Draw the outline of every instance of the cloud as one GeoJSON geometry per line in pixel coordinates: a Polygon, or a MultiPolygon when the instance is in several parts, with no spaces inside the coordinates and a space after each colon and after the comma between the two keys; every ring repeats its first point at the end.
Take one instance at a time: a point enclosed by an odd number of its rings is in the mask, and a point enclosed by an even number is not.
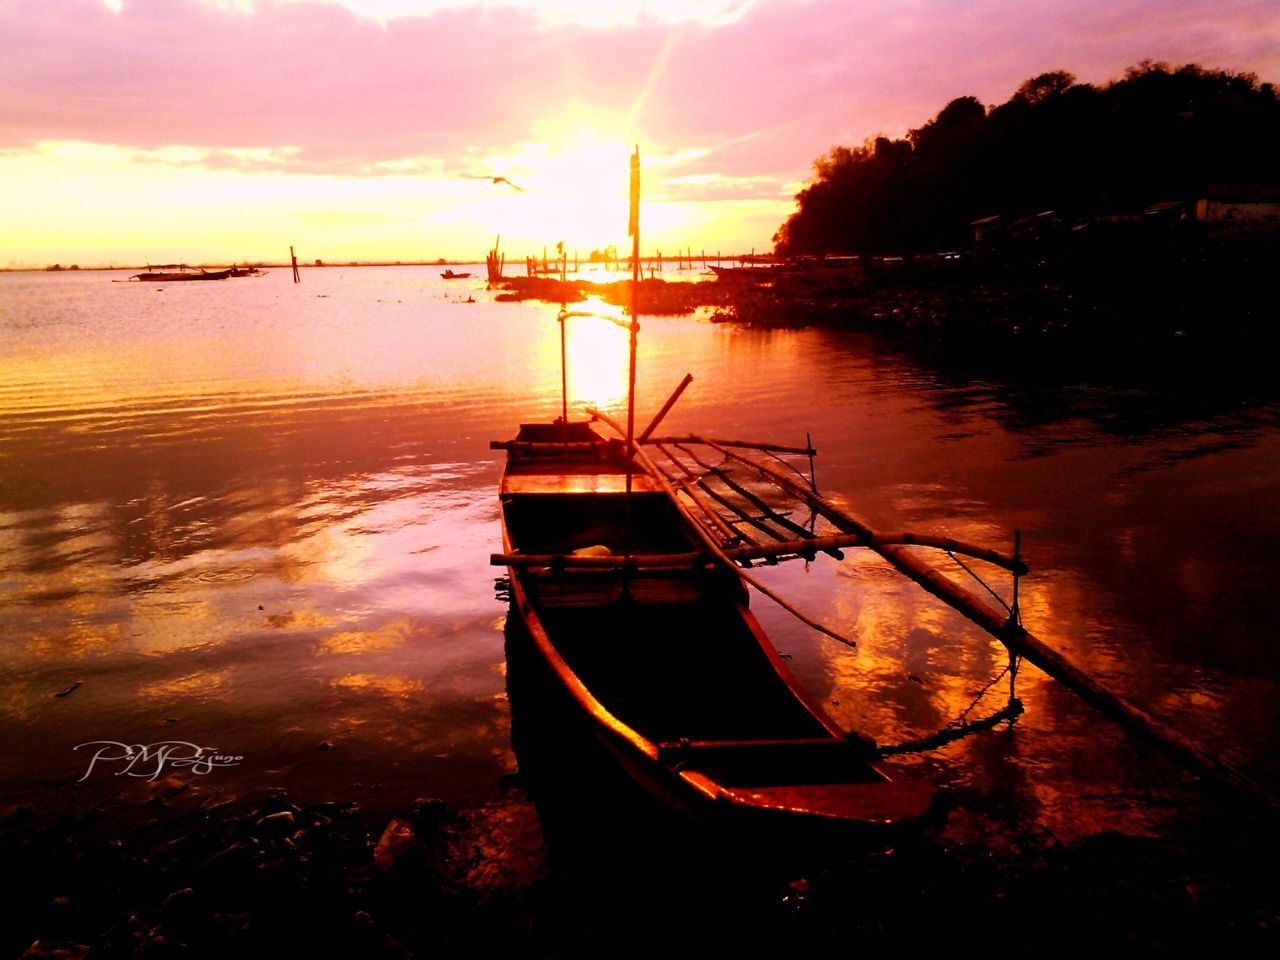
{"type": "MultiPolygon", "coordinates": [[[[690,6],[653,0],[634,17],[593,21],[594,2],[432,0],[411,17],[397,0],[345,0],[341,3],[171,0],[123,0],[117,13],[101,0],[11,0],[0,7],[0,149],[26,149],[42,141],[81,141],[150,152],[177,151],[169,162],[196,162],[218,168],[355,176],[451,175],[484,160],[589,128],[683,157],[671,174],[794,179],[827,147],[919,125],[955,96],[972,94],[989,103],[1005,99],[1028,75],[1063,67],[1085,80],[1104,81],[1143,57],[1253,70],[1273,79],[1280,73],[1280,19],[1275,2],[1176,0],[1157,5],[1133,0],[1068,0],[1048,6],[1001,0],[917,0],[852,4],[838,0],[709,0],[690,6]]],[[[716,192],[728,181],[705,181],[716,192]]]]}

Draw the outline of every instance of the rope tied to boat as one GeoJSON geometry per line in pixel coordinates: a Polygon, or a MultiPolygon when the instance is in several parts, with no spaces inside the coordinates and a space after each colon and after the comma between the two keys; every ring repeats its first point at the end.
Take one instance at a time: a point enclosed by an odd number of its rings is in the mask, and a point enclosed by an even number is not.
{"type": "Polygon", "coordinates": [[[993,728],[1004,722],[1008,722],[1011,733],[1016,718],[1024,712],[1024,704],[1015,694],[1015,682],[1021,658],[1011,654],[1009,661],[1002,671],[981,688],[967,707],[945,726],[925,737],[892,745],[877,747],[877,755],[884,756],[921,753],[937,749],[959,740],[993,728]],[[1004,706],[989,715],[976,720],[969,720],[969,715],[988,694],[1006,675],[1010,677],[1009,697],[1004,706]]]}

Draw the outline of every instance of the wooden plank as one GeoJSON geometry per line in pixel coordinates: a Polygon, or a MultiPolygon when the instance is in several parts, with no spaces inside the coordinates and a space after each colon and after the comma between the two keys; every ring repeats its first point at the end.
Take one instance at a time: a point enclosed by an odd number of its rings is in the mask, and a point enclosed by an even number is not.
{"type": "Polygon", "coordinates": [[[673,554],[625,554],[605,555],[495,553],[490,555],[490,564],[496,566],[508,566],[513,568],[550,567],[582,568],[593,569],[675,567],[691,567],[708,564],[710,558],[703,552],[685,552],[673,554]]]}
{"type": "Polygon", "coordinates": [[[534,453],[546,455],[561,453],[602,453],[618,447],[617,441],[611,442],[606,440],[594,441],[546,441],[490,440],[489,449],[534,453]]]}

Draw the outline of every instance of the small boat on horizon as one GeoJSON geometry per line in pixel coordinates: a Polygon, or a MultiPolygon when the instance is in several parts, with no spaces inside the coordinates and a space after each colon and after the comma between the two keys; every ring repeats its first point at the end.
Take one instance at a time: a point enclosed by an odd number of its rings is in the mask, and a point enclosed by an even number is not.
{"type": "Polygon", "coordinates": [[[203,268],[192,267],[185,264],[168,264],[153,266],[149,265],[146,271],[130,276],[127,280],[142,282],[172,282],[225,280],[233,275],[231,268],[218,271],[208,271],[203,268]]]}
{"type": "Polygon", "coordinates": [[[455,279],[463,279],[470,278],[472,274],[469,272],[455,272],[450,269],[447,269],[441,273],[441,277],[448,280],[455,279]]]}

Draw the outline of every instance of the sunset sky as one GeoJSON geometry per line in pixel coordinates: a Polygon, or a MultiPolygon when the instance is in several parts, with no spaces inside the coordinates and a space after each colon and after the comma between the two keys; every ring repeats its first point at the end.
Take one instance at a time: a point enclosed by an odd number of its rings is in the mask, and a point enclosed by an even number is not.
{"type": "Polygon", "coordinates": [[[1059,0],[1049,3],[1002,0],[648,0],[631,4],[563,0],[0,0],[0,264],[279,261],[293,243],[304,260],[480,258],[498,233],[512,258],[564,240],[570,251],[626,241],[627,154],[639,143],[644,163],[644,249],[766,250],[815,158],[835,144],[856,144],[877,133],[901,135],[959,95],[997,104],[1034,73],[1065,68],[1084,81],[1105,82],[1143,58],[1256,72],[1263,80],[1280,81],[1280,0],[1059,0]],[[506,175],[526,192],[467,176],[506,175]]]}

